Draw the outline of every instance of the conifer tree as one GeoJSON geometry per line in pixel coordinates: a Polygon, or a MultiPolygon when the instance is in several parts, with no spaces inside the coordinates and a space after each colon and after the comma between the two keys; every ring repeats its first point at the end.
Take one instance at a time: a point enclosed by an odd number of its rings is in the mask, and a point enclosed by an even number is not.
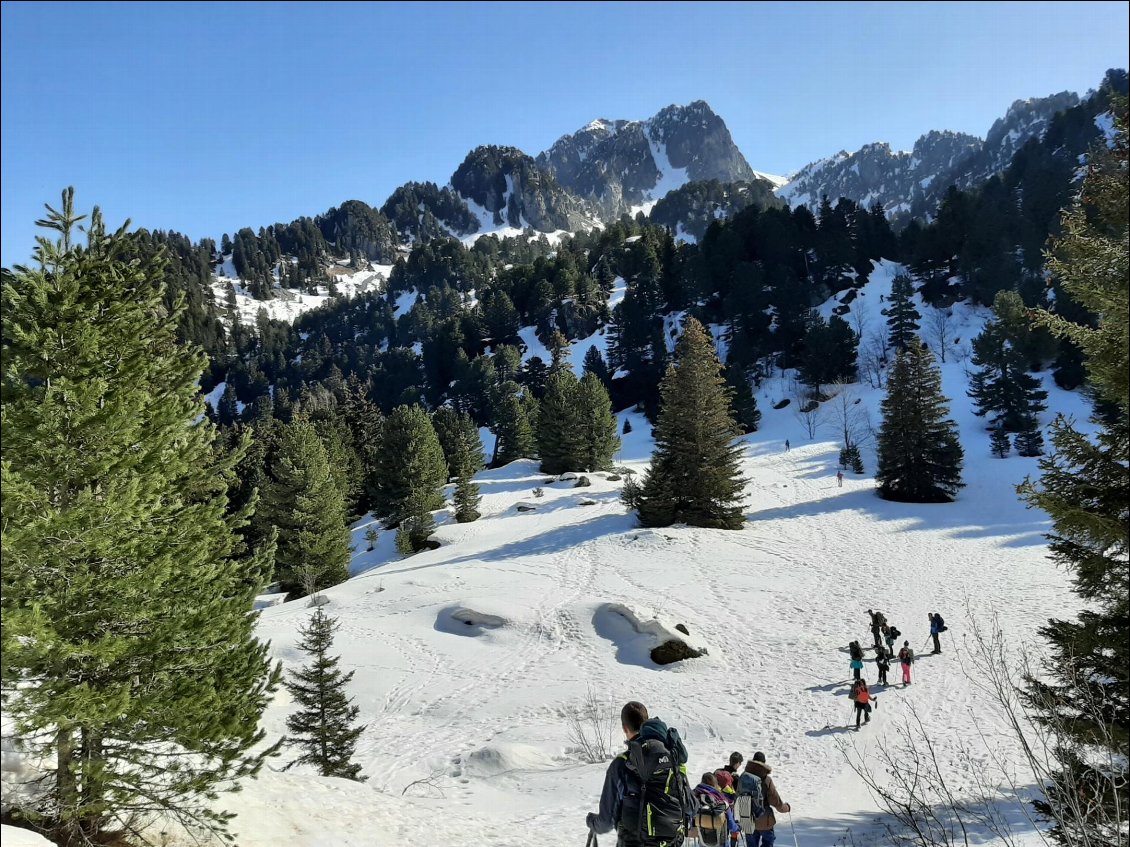
{"type": "Polygon", "coordinates": [[[395,540],[395,545],[398,551],[405,555],[410,555],[428,547],[430,537],[436,527],[434,518],[424,496],[417,494],[410,497],[404,506],[404,515],[397,529],[395,540]]]}
{"type": "Polygon", "coordinates": [[[3,520],[0,526],[3,710],[14,734],[34,741],[47,769],[34,797],[4,799],[61,845],[101,843],[109,831],[138,832],[160,811],[202,830],[223,831],[230,816],[214,809],[216,793],[257,772],[273,748],[252,751],[264,737],[258,720],[278,681],[266,648],[254,635],[253,598],[269,581],[273,549],[245,549],[238,534],[255,505],[229,512],[226,491],[241,450],[214,450],[215,427],[205,418],[198,386],[206,361],[200,349],[175,342],[181,304],[163,306],[163,258],[131,259],[134,238],[125,226],[109,233],[97,208],[89,218],[85,245],[72,239],[80,217],[69,188],[40,224],[58,237],[38,239],[34,264],[1,271],[3,312],[0,492],[3,520]]]}
{"type": "Polygon", "coordinates": [[[379,457],[381,453],[384,419],[379,407],[370,399],[367,385],[353,373],[346,381],[344,398],[341,407],[341,413],[350,433],[353,447],[360,459],[362,479],[360,489],[361,498],[359,508],[367,511],[374,503],[379,485],[378,476],[379,457]]]}
{"type": "Polygon", "coordinates": [[[559,329],[554,329],[546,346],[551,356],[551,360],[550,369],[551,373],[569,367],[566,358],[570,348],[569,341],[559,329]]]}
{"type": "Polygon", "coordinates": [[[1010,437],[1007,431],[1001,426],[997,426],[993,428],[990,438],[991,448],[992,453],[999,458],[1005,458],[1009,455],[1011,448],[1010,437]]]}
{"type": "Polygon", "coordinates": [[[479,433],[469,416],[463,415],[456,422],[455,442],[452,446],[452,455],[450,461],[456,481],[453,499],[456,520],[460,523],[470,522],[478,519],[480,515],[477,508],[481,498],[478,486],[474,482],[473,476],[484,467],[483,449],[479,433]]]}
{"type": "Polygon", "coordinates": [[[300,419],[282,428],[276,452],[270,467],[270,480],[264,493],[264,513],[279,533],[275,557],[276,575],[282,589],[302,595],[338,584],[347,579],[351,550],[343,496],[330,466],[326,449],[310,421],[300,419]]]}
{"type": "Polygon", "coordinates": [[[537,429],[538,450],[541,460],[541,470],[547,473],[557,474],[576,469],[583,446],[578,404],[578,380],[569,367],[560,367],[551,372],[545,395],[539,405],[539,419],[537,429]]]}
{"type": "Polygon", "coordinates": [[[941,392],[941,376],[927,347],[919,342],[897,353],[888,381],[888,394],[882,403],[883,421],[878,438],[878,464],[876,479],[880,496],[888,500],[923,503],[951,502],[962,485],[961,478],[963,455],[955,423],[948,418],[948,401],[941,392]]]}
{"type": "Polygon", "coordinates": [[[495,457],[493,464],[498,466],[507,464],[518,459],[534,457],[537,453],[534,429],[529,420],[528,406],[517,395],[508,394],[499,402],[495,423],[493,428],[496,436],[495,457]]]}
{"type": "Polygon", "coordinates": [[[1044,449],[1044,442],[1042,434],[1037,426],[1033,424],[1016,435],[1015,444],[1018,455],[1025,457],[1034,457],[1043,455],[1044,449]]]}
{"type": "Polygon", "coordinates": [[[726,381],[732,392],[731,403],[735,419],[742,431],[746,433],[752,433],[758,429],[762,415],[758,408],[747,371],[736,363],[728,363],[725,369],[726,381]]]}
{"type": "Polygon", "coordinates": [[[918,321],[922,318],[913,303],[914,288],[912,279],[908,275],[900,273],[893,278],[890,299],[886,310],[889,332],[889,344],[897,350],[906,350],[913,344],[917,343],[918,321]]]}
{"type": "Polygon", "coordinates": [[[611,467],[614,454],[619,449],[620,441],[617,432],[618,426],[607,391],[597,375],[587,372],[575,389],[575,400],[579,447],[579,451],[576,457],[576,467],[585,471],[603,470],[611,467]]]}
{"type": "Polygon", "coordinates": [[[421,406],[397,406],[385,421],[383,447],[378,467],[380,486],[377,499],[378,512],[388,527],[397,526],[409,514],[417,515],[444,507],[443,487],[448,479],[446,461],[430,417],[421,406]]]}
{"type": "Polygon", "coordinates": [[[1038,416],[1046,407],[1047,392],[1040,388],[1040,382],[1027,371],[1027,360],[1022,347],[1000,318],[1000,314],[1022,306],[1019,296],[1013,292],[999,292],[994,303],[995,318],[987,322],[982,332],[973,341],[972,362],[980,368],[972,374],[969,395],[974,401],[977,416],[991,415],[988,423],[993,430],[1001,426],[1006,432],[1013,433],[1035,429],[1038,416]]]}
{"type": "Polygon", "coordinates": [[[478,508],[481,498],[479,488],[474,482],[472,475],[465,467],[457,477],[453,500],[456,521],[460,523],[473,522],[481,516],[478,508]]]}
{"type": "Polygon", "coordinates": [[[656,449],[638,498],[640,521],[646,526],[663,526],[681,522],[696,526],[730,529],[739,529],[744,520],[740,504],[744,482],[739,472],[739,447],[733,443],[739,432],[730,410],[728,389],[723,378],[712,338],[698,321],[692,318],[688,322],[676,347],[674,363],[668,368],[660,389],[662,401],[655,436],[656,449]]]}
{"type": "Polygon", "coordinates": [[[238,422],[240,418],[240,413],[234,386],[229,381],[225,386],[220,398],[216,412],[217,416],[217,423],[223,426],[230,426],[238,422]]]}
{"type": "Polygon", "coordinates": [[[290,671],[286,687],[300,709],[286,718],[287,729],[296,736],[287,740],[288,745],[298,747],[304,752],[286,768],[309,763],[317,768],[320,775],[363,781],[368,778],[359,776],[361,765],[352,762],[357,740],[366,727],[355,725],[360,710],[344,692],[355,672],[342,673],[338,668],[339,658],[330,654],[338,621],[325,613],[319,605],[306,624],[299,629],[300,640],[297,648],[308,656],[310,662],[296,671],[290,671]]]}
{"type": "Polygon", "coordinates": [[[1053,657],[1047,678],[1029,680],[1029,694],[1049,723],[1060,728],[1056,753],[1061,769],[1052,781],[1039,808],[1056,822],[1052,833],[1064,844],[1116,843],[1125,837],[1125,810],[1130,807],[1128,761],[1130,725],[1130,602],[1126,588],[1130,578],[1130,267],[1128,260],[1127,112],[1125,98],[1115,103],[1115,136],[1090,154],[1079,202],[1062,216],[1062,237],[1050,243],[1049,270],[1073,300],[1097,316],[1097,326],[1073,323],[1058,314],[1040,313],[1038,323],[1083,350],[1089,382],[1103,409],[1091,418],[1098,428],[1093,436],[1080,432],[1071,420],[1060,417],[1050,427],[1054,452],[1040,461],[1040,482],[1027,482],[1019,489],[1028,502],[1050,514],[1054,528],[1048,536],[1051,558],[1071,571],[1075,590],[1086,606],[1075,619],[1052,619],[1041,633],[1050,640],[1053,657]]]}
{"type": "Polygon", "coordinates": [[[595,374],[606,387],[609,384],[610,376],[609,370],[603,356],[598,348],[594,344],[589,348],[584,357],[582,367],[584,372],[595,374]]]}

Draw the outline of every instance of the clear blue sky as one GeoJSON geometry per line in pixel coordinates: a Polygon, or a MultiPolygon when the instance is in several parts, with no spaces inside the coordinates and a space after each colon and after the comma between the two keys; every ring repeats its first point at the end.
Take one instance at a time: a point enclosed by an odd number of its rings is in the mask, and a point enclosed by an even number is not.
{"type": "Polygon", "coordinates": [[[471,147],[485,143],[514,144],[532,155],[596,117],[644,119],[668,104],[704,99],[722,116],[753,168],[782,175],[820,157],[882,139],[903,150],[930,128],[958,130],[983,135],[1014,99],[1096,87],[1107,67],[1127,67],[1128,3],[645,3],[599,4],[127,3],[2,3],[2,116],[2,263],[25,261],[33,245],[33,220],[72,183],[81,207],[100,204],[113,225],[128,216],[139,226],[179,230],[194,239],[319,213],[352,197],[380,206],[394,187],[411,179],[445,183],[471,147]]]}

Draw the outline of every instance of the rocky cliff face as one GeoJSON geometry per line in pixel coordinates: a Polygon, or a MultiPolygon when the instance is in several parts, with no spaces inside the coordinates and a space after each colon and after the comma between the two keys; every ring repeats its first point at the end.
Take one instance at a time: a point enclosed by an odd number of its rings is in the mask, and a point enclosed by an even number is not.
{"type": "Polygon", "coordinates": [[[553,173],[564,187],[587,203],[604,219],[613,219],[635,207],[648,207],[669,192],[691,181],[714,180],[725,182],[753,180],[754,173],[734,143],[723,120],[704,101],[696,101],[686,106],[669,106],[647,121],[632,121],[599,119],[573,134],[562,137],[548,150],[538,156],[537,163],[553,173]]]}
{"type": "Polygon", "coordinates": [[[932,215],[949,185],[967,188],[980,183],[1006,168],[1014,155],[1029,139],[1041,136],[1054,114],[1077,104],[1078,98],[1069,91],[1051,96],[1014,102],[1005,116],[995,122],[984,139],[961,133],[932,131],[919,138],[911,152],[893,152],[886,143],[869,144],[852,154],[842,151],[832,157],[815,162],[801,169],[777,193],[792,205],[817,205],[825,194],[834,200],[842,196],[868,206],[877,201],[892,219],[932,215]]]}
{"type": "Polygon", "coordinates": [[[482,146],[471,151],[451,178],[451,186],[460,195],[490,213],[494,225],[524,228],[528,226],[540,231],[568,230],[575,231],[591,225],[593,221],[580,202],[561,186],[552,173],[540,167],[534,159],[514,147],[482,146]]]}

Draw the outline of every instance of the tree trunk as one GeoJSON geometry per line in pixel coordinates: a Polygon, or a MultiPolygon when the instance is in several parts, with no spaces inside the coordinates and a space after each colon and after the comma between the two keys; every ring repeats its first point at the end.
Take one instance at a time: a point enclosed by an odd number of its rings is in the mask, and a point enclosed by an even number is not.
{"type": "Polygon", "coordinates": [[[80,824],[74,813],[79,804],[77,775],[75,767],[75,749],[73,731],[68,729],[59,729],[56,734],[56,751],[57,755],[56,778],[56,792],[58,804],[58,823],[56,829],[55,841],[62,847],[70,847],[83,843],[80,824]]]}

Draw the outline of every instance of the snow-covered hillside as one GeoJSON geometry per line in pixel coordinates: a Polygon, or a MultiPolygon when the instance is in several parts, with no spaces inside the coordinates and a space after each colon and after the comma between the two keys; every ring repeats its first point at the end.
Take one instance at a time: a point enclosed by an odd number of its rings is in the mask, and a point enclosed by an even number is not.
{"type": "MultiPolygon", "coordinates": [[[[1018,502],[1013,487],[1037,468],[1033,459],[991,457],[984,423],[971,412],[961,351],[984,319],[985,311],[958,306],[953,317],[959,339],[942,372],[966,450],[965,487],[953,505],[886,503],[874,494],[874,450],[864,450],[868,474],[836,483],[838,443],[831,423],[810,440],[794,413],[789,379],[768,380],[758,392],[763,428],[743,440],[748,524],[738,533],[689,528],[640,529],[617,499],[621,482],[591,473],[592,487],[549,481],[530,460],[481,473],[483,519],[463,526],[439,514],[441,548],[401,559],[384,532],[371,553],[363,552],[367,518],[355,526],[354,579],[326,592],[330,612],[342,621],[335,648],[355,676],[350,689],[367,727],[357,750],[369,782],[360,784],[271,769],[223,804],[239,814],[235,826],[241,845],[404,845],[428,842],[474,845],[576,845],[585,837],[584,814],[596,807],[605,765],[584,763],[569,737],[567,717],[592,690],[613,709],[636,698],[685,734],[692,776],[721,765],[731,750],[765,751],[793,815],[780,816],[779,835],[806,847],[831,847],[850,830],[856,845],[880,844],[877,807],[845,761],[842,742],[870,756],[912,710],[919,715],[959,793],[973,784],[959,750],[969,742],[987,774],[994,771],[992,753],[1019,767],[1018,750],[991,704],[962,671],[966,607],[981,621],[997,613],[1011,639],[1028,639],[1045,619],[1076,607],[1066,578],[1046,557],[1047,518],[1018,502]],[[918,650],[927,639],[929,611],[943,612],[950,626],[942,655],[922,657],[913,686],[880,690],[875,720],[859,734],[847,732],[848,641],[869,642],[867,608],[882,609],[918,650]],[[709,656],[664,668],[651,663],[647,652],[671,622],[684,624],[709,656]]],[[[264,609],[259,629],[287,668],[301,664],[296,631],[312,612],[303,600],[264,609]]],[[[643,471],[652,446],[645,418],[624,412],[631,425],[617,464],[643,471]]],[[[882,262],[853,306],[878,308],[898,266],[882,262]]],[[[1087,417],[1081,397],[1058,390],[1045,374],[1050,409],[1087,417]]],[[[281,735],[290,704],[282,693],[264,718],[269,733],[281,735]]],[[[881,389],[852,389],[878,426],[881,389]]],[[[1030,824],[1001,798],[1026,844],[1035,837],[1030,824]]]]}

